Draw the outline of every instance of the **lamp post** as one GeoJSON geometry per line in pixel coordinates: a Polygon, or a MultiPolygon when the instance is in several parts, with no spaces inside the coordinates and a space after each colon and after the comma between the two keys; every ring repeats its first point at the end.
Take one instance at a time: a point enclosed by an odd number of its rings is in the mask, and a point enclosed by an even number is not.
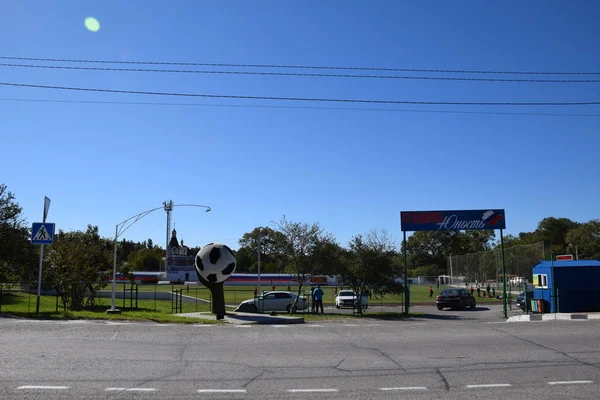
{"type": "MultiPolygon", "coordinates": [[[[129,218],[116,225],[115,232],[114,243],[113,266],[112,291],[111,302],[111,308],[106,311],[109,314],[119,314],[120,310],[116,309],[115,305],[116,301],[116,275],[117,253],[117,243],[118,237],[139,220],[155,211],[167,208],[163,206],[144,211],[129,218]]],[[[199,207],[206,208],[206,212],[211,211],[211,207],[203,205],[187,204],[174,205],[170,203],[171,208],[176,206],[199,207]]],[[[165,271],[167,264],[167,258],[165,261],[165,271]]]]}
{"type": "Polygon", "coordinates": [[[262,228],[259,228],[258,243],[258,255],[257,276],[257,293],[260,297],[261,291],[260,293],[261,285],[261,252],[262,232],[262,228]]]}

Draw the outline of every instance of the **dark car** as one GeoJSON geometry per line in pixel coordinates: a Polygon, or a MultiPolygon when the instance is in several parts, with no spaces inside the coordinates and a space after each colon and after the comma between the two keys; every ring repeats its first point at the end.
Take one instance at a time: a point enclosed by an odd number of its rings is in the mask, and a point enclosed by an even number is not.
{"type": "Polygon", "coordinates": [[[438,310],[442,310],[443,308],[460,309],[464,309],[468,306],[471,310],[476,308],[476,303],[475,299],[467,290],[463,289],[444,289],[436,298],[436,303],[438,310]]]}
{"type": "Polygon", "coordinates": [[[524,311],[526,311],[526,297],[525,292],[521,292],[518,296],[516,300],[516,305],[524,311]]]}

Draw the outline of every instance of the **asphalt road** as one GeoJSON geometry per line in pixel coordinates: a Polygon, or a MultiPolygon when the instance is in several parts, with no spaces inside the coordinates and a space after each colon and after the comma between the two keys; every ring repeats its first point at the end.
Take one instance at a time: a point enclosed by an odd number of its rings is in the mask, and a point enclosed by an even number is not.
{"type": "Polygon", "coordinates": [[[100,399],[167,398],[328,399],[427,399],[438,398],[449,399],[480,398],[537,399],[543,397],[551,399],[598,399],[600,391],[600,321],[559,321],[504,323],[499,317],[501,309],[438,313],[436,309],[423,307],[423,316],[409,321],[385,321],[373,319],[327,321],[287,326],[275,325],[227,326],[207,325],[164,325],[155,323],[61,322],[0,319],[0,399],[100,399]]]}

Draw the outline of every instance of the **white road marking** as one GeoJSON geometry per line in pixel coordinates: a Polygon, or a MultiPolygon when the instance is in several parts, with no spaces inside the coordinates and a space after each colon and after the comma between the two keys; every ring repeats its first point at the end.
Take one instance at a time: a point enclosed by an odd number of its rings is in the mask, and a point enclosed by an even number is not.
{"type": "Polygon", "coordinates": [[[105,391],[124,391],[127,389],[125,388],[111,387],[113,388],[106,388],[105,391]]]}
{"type": "Polygon", "coordinates": [[[115,332],[113,336],[112,336],[110,340],[113,340],[117,337],[118,333],[119,332],[115,332]]]}
{"type": "Polygon", "coordinates": [[[579,380],[575,381],[561,381],[547,382],[548,384],[553,385],[573,384],[588,384],[593,383],[593,381],[587,380],[579,380]]]}
{"type": "Polygon", "coordinates": [[[33,386],[29,385],[31,386],[23,386],[16,388],[19,389],[30,389],[49,390],[66,390],[71,388],[67,386],[33,386]]]}
{"type": "Polygon", "coordinates": [[[250,328],[253,326],[251,325],[235,325],[235,328],[250,328]]]}
{"type": "Polygon", "coordinates": [[[116,387],[112,387],[110,388],[106,388],[105,391],[127,391],[144,392],[148,392],[157,391],[157,389],[153,388],[124,388],[116,387]]]}
{"type": "Polygon", "coordinates": [[[389,388],[381,388],[378,390],[385,391],[406,390],[428,390],[427,387],[391,387],[389,388]]]}
{"type": "Polygon", "coordinates": [[[198,393],[245,393],[248,391],[245,389],[202,389],[198,390],[198,393]]]}
{"type": "Polygon", "coordinates": [[[270,327],[279,328],[289,328],[289,326],[287,325],[269,325],[270,327]]]}
{"type": "Polygon", "coordinates": [[[319,392],[327,393],[332,392],[337,392],[340,390],[336,389],[288,389],[290,390],[286,390],[290,393],[305,393],[310,392],[314,393],[319,392]]]}
{"type": "Polygon", "coordinates": [[[478,385],[468,385],[465,387],[470,388],[485,388],[504,387],[509,387],[513,385],[509,384],[480,384],[478,385]]]}
{"type": "Polygon", "coordinates": [[[325,325],[313,324],[308,324],[305,326],[312,327],[322,327],[325,325]]]}

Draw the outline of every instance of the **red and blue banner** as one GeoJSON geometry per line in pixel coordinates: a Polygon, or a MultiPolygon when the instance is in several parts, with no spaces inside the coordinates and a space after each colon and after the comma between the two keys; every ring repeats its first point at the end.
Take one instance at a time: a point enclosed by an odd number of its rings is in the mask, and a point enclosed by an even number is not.
{"type": "Polygon", "coordinates": [[[490,230],[505,229],[505,211],[502,209],[486,209],[482,210],[430,211],[411,211],[401,212],[401,231],[426,231],[449,230],[490,230]]]}

